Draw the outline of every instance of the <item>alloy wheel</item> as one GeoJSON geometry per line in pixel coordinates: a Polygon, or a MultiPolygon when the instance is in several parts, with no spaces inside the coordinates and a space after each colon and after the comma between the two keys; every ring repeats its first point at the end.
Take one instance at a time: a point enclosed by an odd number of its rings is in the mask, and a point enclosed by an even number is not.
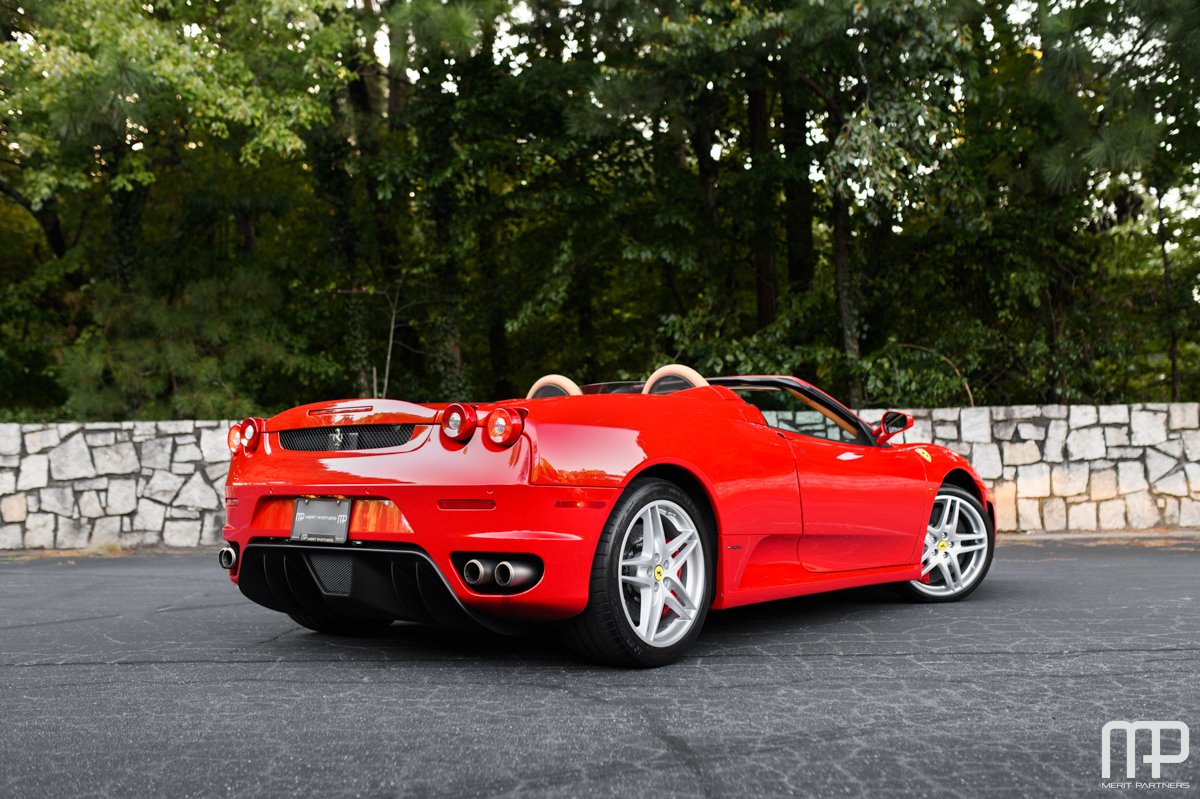
{"type": "Polygon", "coordinates": [[[699,614],[700,604],[705,595],[706,570],[700,532],[691,516],[679,505],[669,500],[656,500],[644,506],[634,517],[625,530],[620,549],[620,594],[622,607],[631,629],[644,642],[655,647],[668,647],[682,639],[692,627],[699,614]]]}
{"type": "Polygon", "coordinates": [[[951,493],[940,493],[934,502],[923,545],[920,579],[911,581],[910,585],[919,592],[932,597],[952,597],[969,589],[981,576],[987,563],[990,540],[985,522],[977,508],[961,497],[951,493]]]}

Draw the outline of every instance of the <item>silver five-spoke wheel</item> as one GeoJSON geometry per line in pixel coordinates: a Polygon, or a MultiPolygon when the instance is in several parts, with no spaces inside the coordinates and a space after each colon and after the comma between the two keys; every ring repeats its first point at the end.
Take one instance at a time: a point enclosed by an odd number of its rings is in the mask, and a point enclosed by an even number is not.
{"type": "Polygon", "coordinates": [[[620,549],[621,605],[630,626],[642,641],[654,647],[669,647],[685,636],[697,618],[700,598],[704,597],[706,572],[699,531],[690,515],[679,505],[669,500],[656,500],[644,506],[626,527],[620,549]]]}
{"type": "Polygon", "coordinates": [[[583,612],[564,626],[563,635],[571,646],[588,658],[618,665],[652,667],[674,662],[692,645],[702,628],[712,601],[714,579],[713,524],[702,499],[683,490],[679,485],[660,478],[646,477],[635,480],[619,497],[601,533],[593,561],[588,602],[583,612]]]}
{"type": "Polygon", "coordinates": [[[989,564],[993,537],[976,501],[957,488],[943,487],[934,501],[924,540],[921,561],[921,577],[908,583],[918,593],[932,598],[949,599],[964,595],[981,579],[989,564]]]}

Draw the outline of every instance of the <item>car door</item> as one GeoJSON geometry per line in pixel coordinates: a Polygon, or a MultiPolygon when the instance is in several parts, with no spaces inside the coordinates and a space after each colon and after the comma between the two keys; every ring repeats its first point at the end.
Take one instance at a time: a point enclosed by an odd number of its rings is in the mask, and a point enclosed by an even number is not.
{"type": "Polygon", "coordinates": [[[909,564],[926,523],[927,486],[923,460],[915,452],[852,442],[830,440],[786,432],[796,463],[803,515],[803,531],[798,550],[801,563],[810,572],[848,571],[909,564]]]}
{"type": "Polygon", "coordinates": [[[810,572],[836,572],[904,565],[910,563],[925,526],[928,491],[923,459],[914,451],[876,445],[853,416],[815,391],[808,394],[797,389],[768,397],[747,395],[747,400],[762,405],[766,422],[789,442],[796,464],[803,521],[798,556],[803,567],[810,572]]]}

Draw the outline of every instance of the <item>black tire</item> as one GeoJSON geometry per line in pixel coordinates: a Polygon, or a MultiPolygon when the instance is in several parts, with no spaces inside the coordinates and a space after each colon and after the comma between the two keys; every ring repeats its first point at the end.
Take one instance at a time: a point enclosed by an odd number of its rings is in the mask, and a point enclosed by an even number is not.
{"type": "Polygon", "coordinates": [[[391,619],[368,618],[358,618],[334,616],[320,616],[307,614],[287,613],[289,617],[299,625],[316,632],[329,635],[352,637],[366,637],[379,634],[388,628],[392,623],[391,619]]]}
{"type": "Polygon", "coordinates": [[[693,643],[701,631],[712,600],[715,579],[714,532],[692,498],[673,483],[655,478],[645,478],[632,483],[616,504],[601,534],[592,567],[588,603],[583,613],[565,624],[562,633],[564,640],[576,652],[587,659],[611,665],[642,668],[663,666],[675,662],[693,643]],[[652,645],[639,637],[626,614],[621,597],[621,548],[626,532],[646,506],[660,499],[674,503],[686,512],[695,526],[699,537],[705,575],[703,595],[698,600],[695,618],[681,639],[667,646],[652,645]]]}
{"type": "Polygon", "coordinates": [[[956,498],[971,506],[980,517],[985,531],[986,548],[982,565],[978,572],[964,588],[956,592],[943,595],[934,595],[924,592],[913,584],[915,581],[894,584],[894,588],[904,597],[914,602],[931,603],[939,603],[960,601],[974,592],[984,580],[991,566],[995,551],[995,532],[993,520],[983,505],[975,495],[965,489],[949,484],[943,484],[938,492],[938,497],[948,496],[956,498]]]}

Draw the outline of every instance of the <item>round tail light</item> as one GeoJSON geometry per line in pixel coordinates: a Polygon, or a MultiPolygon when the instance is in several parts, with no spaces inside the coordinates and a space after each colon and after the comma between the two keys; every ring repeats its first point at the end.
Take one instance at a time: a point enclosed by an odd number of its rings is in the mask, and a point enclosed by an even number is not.
{"type": "Polygon", "coordinates": [[[470,440],[478,424],[477,415],[473,406],[456,403],[450,405],[443,411],[441,419],[441,430],[446,437],[454,441],[463,442],[470,440]]]}
{"type": "Polygon", "coordinates": [[[488,439],[496,445],[504,447],[511,446],[520,437],[523,427],[522,417],[516,411],[505,408],[499,408],[492,411],[487,417],[485,426],[488,439]]]}
{"type": "Polygon", "coordinates": [[[241,443],[241,424],[232,426],[230,429],[227,436],[227,443],[231,453],[236,453],[241,443]]]}
{"type": "Polygon", "coordinates": [[[256,451],[264,432],[265,424],[261,419],[252,417],[245,420],[240,426],[241,444],[243,450],[249,453],[256,451]]]}

